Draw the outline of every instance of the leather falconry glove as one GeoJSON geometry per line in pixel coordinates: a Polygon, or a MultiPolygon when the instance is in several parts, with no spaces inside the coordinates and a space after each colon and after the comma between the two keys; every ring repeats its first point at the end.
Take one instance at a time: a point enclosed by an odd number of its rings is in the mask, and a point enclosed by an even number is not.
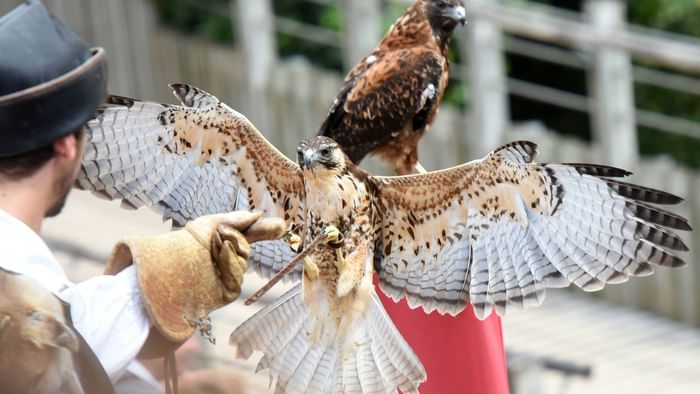
{"type": "Polygon", "coordinates": [[[286,228],[284,221],[278,218],[261,218],[262,212],[238,212],[205,216],[188,223],[184,228],[161,235],[126,238],[116,244],[105,268],[105,274],[116,274],[133,263],[137,273],[138,283],[143,302],[154,326],[140,355],[144,358],[160,357],[189,338],[197,328],[206,332],[206,319],[212,311],[228,304],[239,297],[250,251],[249,243],[261,240],[276,239],[284,235],[286,228]]]}

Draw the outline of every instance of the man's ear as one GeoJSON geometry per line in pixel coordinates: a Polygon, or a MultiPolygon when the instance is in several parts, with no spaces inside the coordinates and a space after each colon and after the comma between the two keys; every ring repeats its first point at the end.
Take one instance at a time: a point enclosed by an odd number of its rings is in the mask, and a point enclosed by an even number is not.
{"type": "Polygon", "coordinates": [[[75,134],[70,134],[60,138],[54,142],[54,149],[56,157],[73,161],[79,153],[79,142],[75,134]]]}

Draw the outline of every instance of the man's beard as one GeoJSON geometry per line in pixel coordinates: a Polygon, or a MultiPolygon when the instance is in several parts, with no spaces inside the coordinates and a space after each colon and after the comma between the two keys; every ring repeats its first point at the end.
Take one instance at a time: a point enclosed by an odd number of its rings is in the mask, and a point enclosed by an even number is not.
{"type": "Polygon", "coordinates": [[[70,173],[68,172],[58,179],[56,181],[54,185],[55,195],[60,197],[54,205],[46,212],[45,217],[53,217],[59,214],[62,210],[64,206],[71,189],[75,176],[75,171],[71,171],[70,173]]]}

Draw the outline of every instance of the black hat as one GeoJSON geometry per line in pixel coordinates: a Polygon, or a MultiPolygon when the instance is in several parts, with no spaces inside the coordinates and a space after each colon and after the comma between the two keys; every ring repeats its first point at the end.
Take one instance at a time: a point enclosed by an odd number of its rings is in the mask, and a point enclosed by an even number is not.
{"type": "Polygon", "coordinates": [[[79,37],[59,20],[48,12],[39,0],[28,0],[0,18],[0,157],[7,157],[27,152],[47,145],[59,138],[77,130],[93,116],[106,95],[107,71],[104,49],[100,48],[89,49],[79,37]]]}

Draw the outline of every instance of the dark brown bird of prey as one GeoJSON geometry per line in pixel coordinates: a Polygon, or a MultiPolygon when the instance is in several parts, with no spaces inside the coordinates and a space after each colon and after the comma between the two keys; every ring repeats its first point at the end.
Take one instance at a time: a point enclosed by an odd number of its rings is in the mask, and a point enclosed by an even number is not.
{"type": "MultiPolygon", "coordinates": [[[[334,140],[319,135],[299,145],[297,164],[285,157],[243,116],[201,90],[185,85],[172,85],[182,107],[114,97],[89,126],[79,186],[135,206],[158,206],[166,216],[185,221],[204,214],[249,207],[286,220],[289,227],[300,231],[310,252],[303,265],[302,283],[243,323],[230,337],[240,356],[248,358],[256,350],[264,354],[258,366],[276,376],[278,392],[357,393],[415,392],[426,378],[422,365],[384,311],[371,279],[377,271],[380,288],[394,299],[406,297],[410,306],[456,315],[471,302],[478,317],[541,304],[547,288],[574,285],[588,291],[600,290],[607,283],[624,283],[629,277],[650,275],[656,266],[678,267],[685,264],[673,251],[688,249],[673,229],[690,230],[687,220],[655,206],[681,202],[677,196],[619,181],[628,172],[604,166],[577,164],[547,164],[535,162],[536,144],[520,141],[500,147],[481,159],[448,169],[423,174],[394,177],[373,176],[354,165],[334,140]],[[315,242],[324,238],[329,244],[315,242]]],[[[250,266],[266,266],[265,274],[287,261],[290,248],[281,241],[253,244],[250,266]]]]}
{"type": "Polygon", "coordinates": [[[367,154],[375,154],[392,166],[398,174],[409,174],[416,168],[420,171],[424,171],[418,162],[418,142],[435,117],[449,81],[448,47],[452,33],[458,24],[465,24],[465,8],[462,0],[417,0],[394,24],[376,48],[349,72],[339,93],[331,106],[327,117],[317,135],[330,137],[336,141],[352,161],[358,165],[367,154]]]}

